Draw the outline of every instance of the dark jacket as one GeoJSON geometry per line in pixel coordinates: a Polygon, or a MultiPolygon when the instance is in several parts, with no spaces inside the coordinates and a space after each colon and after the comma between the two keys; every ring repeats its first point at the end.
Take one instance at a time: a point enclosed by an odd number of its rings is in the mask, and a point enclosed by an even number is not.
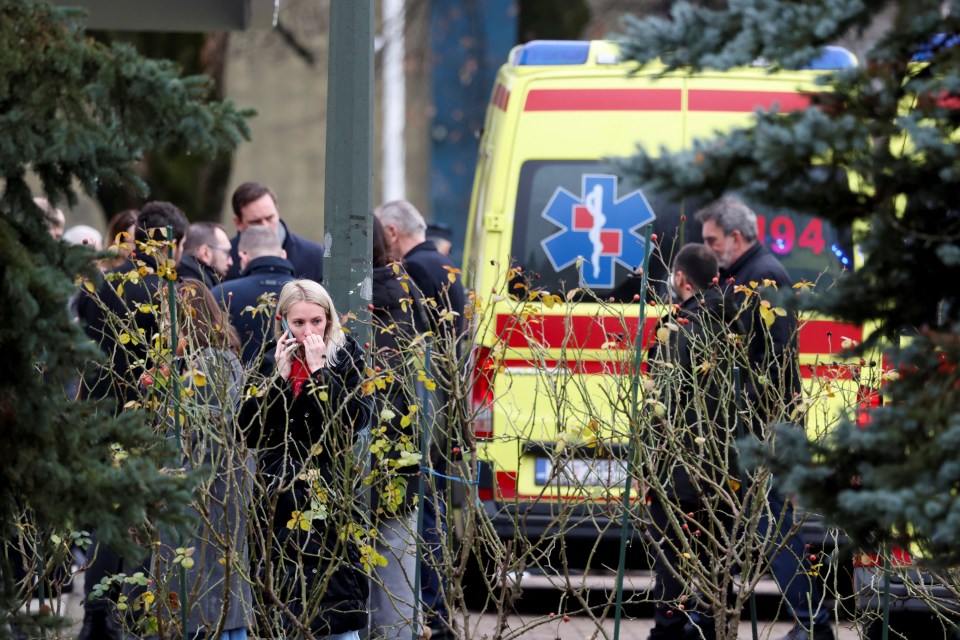
{"type": "MultiPolygon", "coordinates": [[[[414,309],[422,309],[421,303],[415,300],[416,293],[413,287],[408,286],[406,291],[401,282],[403,275],[402,269],[397,273],[392,265],[373,268],[372,311],[373,362],[384,376],[392,374],[393,382],[386,381],[383,389],[378,390],[375,396],[376,408],[375,416],[383,416],[383,409],[389,409],[395,416],[387,421],[379,417],[379,424],[388,429],[384,435],[394,448],[383,457],[383,461],[401,459],[400,450],[397,446],[405,435],[417,453],[420,451],[419,430],[414,430],[415,419],[403,427],[402,417],[409,413],[409,406],[415,403],[412,381],[416,375],[414,368],[409,366],[410,356],[410,342],[417,334],[414,319],[414,309]]],[[[416,493],[417,483],[408,479],[404,507],[408,508],[413,505],[413,497],[416,493]]],[[[420,470],[420,464],[397,467],[397,472],[402,475],[417,474],[420,470]]],[[[380,494],[384,488],[375,483],[373,511],[377,510],[380,494]]],[[[385,472],[381,477],[386,483],[392,480],[389,463],[384,465],[385,472]]]]}
{"type": "Polygon", "coordinates": [[[247,366],[254,360],[271,334],[273,325],[273,313],[272,308],[254,313],[259,305],[258,299],[266,293],[275,295],[274,303],[285,284],[293,279],[294,267],[288,260],[278,257],[264,256],[252,260],[239,278],[219,285],[212,290],[215,299],[229,312],[232,326],[237,330],[243,347],[242,359],[247,366]]]}
{"type": "Polygon", "coordinates": [[[786,316],[776,316],[772,325],[767,328],[760,314],[760,300],[767,300],[776,307],[778,295],[788,294],[792,285],[792,280],[784,267],[762,243],[757,242],[727,269],[721,270],[720,276],[726,292],[738,309],[748,306],[741,315],[741,322],[748,340],[747,349],[749,369],[743,381],[747,399],[754,411],[755,420],[754,429],[758,429],[775,417],[780,406],[794,402],[801,392],[801,382],[798,359],[797,320],[795,314],[788,311],[786,316]],[[735,291],[737,285],[759,289],[760,296],[735,291]],[[763,287],[764,280],[769,280],[777,284],[777,291],[763,287]]]}
{"type": "Polygon", "coordinates": [[[150,309],[150,305],[158,305],[162,296],[166,296],[168,281],[155,275],[156,261],[147,254],[136,262],[128,260],[105,274],[105,280],[92,295],[83,291],[76,304],[77,315],[87,336],[97,343],[106,358],[103,362],[90,362],[84,370],[80,393],[82,397],[94,399],[113,398],[116,402],[116,412],[121,411],[125,403],[140,398],[138,383],[144,367],[136,363],[147,357],[147,346],[158,331],[158,312],[150,309]],[[139,276],[136,282],[124,280],[124,275],[139,269],[141,262],[150,271],[145,275],[139,276]],[[116,293],[122,282],[122,296],[116,293]],[[132,339],[119,338],[125,334],[132,339]]]}
{"type": "MultiPolygon", "coordinates": [[[[403,259],[404,266],[410,277],[416,285],[425,301],[432,299],[437,303],[435,307],[428,303],[424,305],[430,314],[433,323],[438,323],[443,309],[458,313],[456,321],[453,325],[456,329],[456,335],[460,335],[465,329],[464,309],[465,305],[465,294],[459,274],[455,274],[455,280],[451,283],[449,277],[453,272],[454,267],[450,258],[438,252],[435,245],[432,241],[427,240],[410,249],[403,259]]],[[[451,326],[445,323],[440,326],[451,326]]]]}
{"type": "MultiPolygon", "coordinates": [[[[293,265],[295,278],[302,279],[307,279],[322,283],[323,273],[323,262],[324,248],[322,244],[297,235],[290,231],[285,222],[281,221],[286,234],[282,247],[286,253],[286,259],[293,265]]],[[[231,254],[233,261],[233,265],[223,279],[224,282],[240,278],[240,259],[238,249],[240,233],[231,239],[231,254]]]]}
{"type": "Polygon", "coordinates": [[[220,278],[216,271],[207,265],[200,262],[196,257],[188,255],[183,255],[177,267],[177,275],[179,279],[193,279],[201,282],[210,290],[220,282],[220,278]]]}
{"type": "Polygon", "coordinates": [[[651,350],[649,363],[666,410],[660,428],[670,431],[670,436],[663,439],[668,454],[664,458],[664,467],[655,471],[669,478],[668,487],[673,496],[687,502],[697,502],[707,487],[698,481],[692,481],[683,466],[694,463],[714,482],[722,482],[736,471],[735,449],[731,445],[737,435],[734,421],[736,409],[731,372],[737,348],[725,339],[728,334],[741,332],[742,328],[736,318],[736,310],[720,291],[714,288],[692,297],[682,303],[676,312],[661,319],[660,326],[672,325],[667,343],[657,342],[651,350]],[[698,436],[704,438],[704,442],[697,443],[698,436]]]}
{"type": "Polygon", "coordinates": [[[263,393],[243,401],[238,422],[250,446],[259,449],[259,466],[268,485],[267,501],[277,501],[271,528],[274,536],[272,558],[276,592],[281,601],[319,636],[342,633],[366,627],[368,584],[350,528],[353,524],[363,529],[362,521],[353,509],[343,507],[354,499],[344,493],[360,486],[352,454],[356,434],[369,423],[373,404],[360,391],[364,368],[364,351],[350,335],[330,366],[315,371],[295,398],[292,384],[276,375],[272,346],[257,376],[246,384],[259,386],[263,393]],[[317,594],[305,604],[300,595],[300,578],[306,579],[308,591],[320,590],[318,615],[311,617],[317,594]],[[297,518],[318,510],[326,515],[307,519],[309,531],[300,528],[297,518]]]}
{"type": "Polygon", "coordinates": [[[463,379],[459,356],[463,348],[459,340],[465,329],[465,295],[460,275],[456,273],[451,260],[439,252],[432,241],[427,240],[410,249],[404,256],[403,264],[422,300],[422,314],[434,336],[433,360],[430,367],[438,385],[431,402],[435,402],[436,410],[427,410],[433,444],[430,454],[441,474],[446,467],[447,451],[463,437],[462,430],[468,419],[464,403],[456,399],[458,395],[449,392],[463,379]],[[452,322],[443,318],[446,312],[457,313],[452,322]]]}
{"type": "MultiPolygon", "coordinates": [[[[255,474],[255,460],[246,447],[238,446],[233,421],[240,398],[243,368],[237,354],[224,349],[206,348],[184,363],[184,368],[196,369],[204,374],[207,384],[196,388],[183,432],[182,460],[185,468],[193,470],[200,484],[194,494],[194,500],[185,510],[196,519],[198,529],[195,537],[186,539],[171,532],[161,532],[160,546],[154,548],[154,559],[171,578],[167,588],[170,592],[181,593],[178,571],[174,562],[177,547],[194,548],[193,560],[197,563],[187,574],[186,590],[190,607],[186,637],[212,637],[222,617],[224,630],[250,627],[253,621],[253,597],[250,583],[243,578],[249,566],[249,554],[247,521],[255,474]]],[[[182,612],[177,608],[170,614],[178,620],[182,612]]]]}

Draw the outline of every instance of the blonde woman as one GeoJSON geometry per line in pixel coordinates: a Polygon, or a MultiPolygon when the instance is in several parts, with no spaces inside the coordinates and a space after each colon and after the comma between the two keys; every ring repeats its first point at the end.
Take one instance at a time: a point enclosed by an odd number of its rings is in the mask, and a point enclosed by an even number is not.
{"type": "Polygon", "coordinates": [[[249,443],[260,451],[260,466],[267,484],[263,518],[273,510],[265,546],[270,552],[257,569],[269,590],[264,595],[265,623],[282,625],[288,637],[302,637],[306,628],[315,636],[342,640],[359,639],[359,631],[366,628],[368,586],[355,540],[364,528],[353,507],[356,473],[351,462],[355,434],[369,423],[373,405],[361,390],[365,353],[357,341],[341,330],[331,296],[320,284],[309,280],[294,280],[283,286],[278,301],[276,319],[276,346],[267,348],[256,392],[244,403],[239,420],[249,443]]]}

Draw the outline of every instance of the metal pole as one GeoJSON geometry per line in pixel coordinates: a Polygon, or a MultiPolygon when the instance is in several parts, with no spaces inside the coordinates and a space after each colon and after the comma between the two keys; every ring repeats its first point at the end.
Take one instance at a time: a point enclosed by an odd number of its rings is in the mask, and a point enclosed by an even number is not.
{"type": "MultiPolygon", "coordinates": [[[[173,280],[167,280],[169,306],[170,326],[170,351],[171,355],[170,378],[177,456],[174,469],[183,464],[183,453],[180,393],[180,362],[178,358],[178,348],[179,344],[177,306],[175,284],[173,280]]],[[[181,563],[179,569],[179,600],[181,608],[181,628],[184,636],[188,634],[189,602],[189,595],[186,585],[186,570],[181,563]]],[[[168,260],[173,261],[174,257],[173,232],[172,226],[167,225],[166,229],[167,253],[168,260]]],[[[185,543],[182,529],[178,533],[178,546],[183,547],[185,543]]]]}
{"type": "Polygon", "coordinates": [[[889,626],[890,618],[891,594],[891,581],[890,577],[891,565],[888,551],[883,557],[882,609],[882,621],[881,640],[888,640],[890,630],[889,626]]]}
{"type": "MultiPolygon", "coordinates": [[[[742,404],[743,397],[741,371],[739,366],[734,365],[732,372],[734,380],[734,391],[736,402],[736,410],[734,414],[735,428],[738,439],[742,439],[747,435],[746,427],[741,418],[742,404]]],[[[749,606],[751,622],[751,631],[753,640],[758,640],[759,636],[756,599],[755,589],[750,593],[749,600],[749,606]]],[[[745,487],[747,479],[745,476],[741,482],[738,490],[741,500],[746,495],[746,491],[745,487]]],[[[729,456],[729,450],[726,455],[729,456]]]]}
{"type": "MultiPolygon", "coordinates": [[[[341,312],[358,314],[366,310],[372,296],[371,239],[371,220],[373,196],[372,153],[373,119],[373,0],[331,0],[329,42],[324,217],[325,227],[331,239],[330,254],[324,265],[324,279],[341,312]]],[[[369,324],[349,321],[347,325],[361,344],[370,342],[369,324]]]]}
{"type": "Polygon", "coordinates": [[[383,21],[382,32],[383,42],[382,85],[383,89],[382,110],[383,124],[382,147],[382,171],[383,201],[406,199],[405,180],[405,149],[404,134],[406,114],[405,109],[405,29],[404,0],[383,0],[382,7],[383,21]]]}
{"type": "MultiPolygon", "coordinates": [[[[422,567],[424,555],[431,552],[424,543],[425,527],[424,517],[426,493],[428,488],[428,476],[432,471],[432,466],[429,462],[431,443],[431,423],[432,415],[428,415],[432,406],[431,393],[423,383],[416,382],[417,394],[420,400],[419,413],[419,422],[421,426],[420,441],[421,467],[418,480],[418,503],[415,571],[414,576],[414,618],[412,626],[412,640],[421,637],[420,624],[426,625],[425,615],[421,615],[421,591],[422,567]]],[[[426,337],[425,342],[424,366],[425,376],[429,380],[431,373],[432,345],[431,337],[426,337]]],[[[436,526],[441,526],[437,521],[436,526]]]]}
{"type": "Polygon", "coordinates": [[[616,582],[616,603],[613,639],[619,640],[623,598],[623,585],[627,545],[632,526],[630,518],[631,508],[630,504],[632,483],[636,476],[635,449],[632,444],[639,432],[639,388],[640,370],[642,363],[643,339],[646,305],[645,297],[648,277],[648,268],[651,245],[652,225],[647,225],[645,229],[645,253],[642,267],[641,292],[637,332],[634,338],[634,365],[632,373],[632,412],[630,422],[630,431],[624,451],[628,466],[628,471],[622,496],[623,509],[621,523],[619,555],[616,582]]]}

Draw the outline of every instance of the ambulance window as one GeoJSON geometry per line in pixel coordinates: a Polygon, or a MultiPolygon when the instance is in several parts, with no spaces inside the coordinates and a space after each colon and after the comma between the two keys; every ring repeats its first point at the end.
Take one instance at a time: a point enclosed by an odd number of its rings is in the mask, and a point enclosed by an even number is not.
{"type": "MultiPolygon", "coordinates": [[[[639,280],[631,277],[643,261],[644,226],[648,209],[654,215],[652,231],[663,241],[675,235],[682,211],[679,205],[644,189],[641,203],[634,195],[635,187],[627,186],[604,162],[592,161],[527,161],[521,168],[514,222],[512,258],[516,266],[521,266],[528,287],[560,293],[576,288],[588,288],[602,299],[614,294],[627,300],[640,291],[639,280]],[[589,228],[593,218],[589,213],[586,191],[595,191],[598,187],[604,203],[604,221],[591,241],[589,228]],[[620,215],[625,202],[627,218],[620,215]],[[586,270],[583,279],[579,269],[586,270]]],[[[652,281],[661,281],[667,272],[662,260],[655,257],[647,267],[652,281]]]]}
{"type": "Polygon", "coordinates": [[[840,229],[823,219],[813,215],[784,211],[771,211],[758,207],[754,207],[758,220],[758,237],[782,263],[795,282],[803,281],[818,282],[820,286],[828,285],[845,270],[853,270],[853,258],[852,235],[848,229],[840,229]]]}
{"type": "MultiPolygon", "coordinates": [[[[647,270],[650,286],[661,295],[671,256],[684,242],[702,242],[701,227],[692,216],[705,203],[691,198],[679,203],[642,188],[643,203],[634,196],[636,188],[625,184],[604,162],[594,161],[528,161],[521,167],[514,221],[512,260],[521,268],[527,287],[559,293],[578,287],[587,287],[600,297],[626,301],[641,292],[640,279],[633,276],[644,255],[643,239],[648,210],[654,215],[652,230],[657,235],[659,250],[651,255],[647,270]],[[587,195],[594,191],[594,209],[601,214],[596,218],[591,212],[587,195]],[[681,214],[686,214],[686,222],[681,224],[681,214]]],[[[817,281],[822,272],[832,279],[845,268],[851,268],[852,254],[850,235],[811,215],[757,210],[760,238],[784,264],[794,280],[817,281]]]]}

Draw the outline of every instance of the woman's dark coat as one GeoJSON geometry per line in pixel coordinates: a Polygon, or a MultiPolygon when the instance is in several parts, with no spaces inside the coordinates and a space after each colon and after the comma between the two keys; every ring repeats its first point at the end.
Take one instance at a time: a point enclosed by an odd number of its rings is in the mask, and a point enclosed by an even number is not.
{"type": "MultiPolygon", "coordinates": [[[[273,543],[272,563],[273,588],[280,603],[321,637],[364,628],[367,623],[368,581],[361,566],[359,550],[351,534],[354,524],[362,536],[363,524],[356,512],[354,493],[362,479],[358,477],[361,466],[354,462],[353,450],[356,434],[368,425],[373,405],[360,389],[365,368],[363,349],[350,335],[331,364],[314,372],[295,398],[293,384],[277,375],[274,357],[275,344],[270,346],[261,370],[262,378],[248,379],[248,385],[264,385],[241,408],[239,425],[245,430],[248,444],[259,450],[259,465],[268,485],[263,514],[274,499],[277,507],[272,519],[273,543]],[[309,512],[326,510],[320,518],[309,512]],[[305,587],[308,594],[305,604],[302,594],[305,587]]],[[[296,631],[286,618],[283,624],[291,634],[296,631]]]]}

